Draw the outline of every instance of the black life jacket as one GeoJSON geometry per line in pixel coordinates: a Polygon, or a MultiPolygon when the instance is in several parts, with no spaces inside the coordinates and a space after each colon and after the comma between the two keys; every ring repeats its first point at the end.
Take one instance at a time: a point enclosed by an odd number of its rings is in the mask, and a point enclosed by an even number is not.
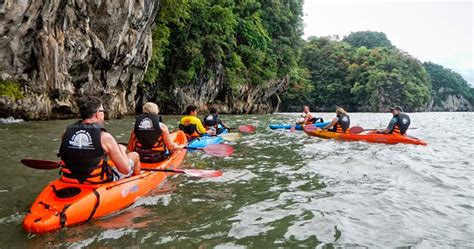
{"type": "Polygon", "coordinates": [[[152,150],[162,139],[162,131],[160,127],[160,116],[156,115],[143,114],[138,116],[137,115],[134,128],[134,132],[138,142],[137,145],[142,149],[152,150]]]}
{"type": "Polygon", "coordinates": [[[183,125],[185,124],[179,124],[179,129],[181,129],[185,134],[189,142],[192,139],[199,137],[200,137],[200,133],[199,133],[195,124],[183,125]]]}
{"type": "Polygon", "coordinates": [[[391,133],[399,134],[404,135],[408,129],[410,125],[411,121],[409,116],[408,115],[404,113],[399,113],[401,114],[396,115],[397,121],[393,128],[390,132],[391,133]]]}
{"type": "Polygon", "coordinates": [[[314,117],[310,119],[305,123],[308,124],[313,124],[319,122],[324,122],[324,119],[321,117],[314,117]]]}
{"type": "Polygon", "coordinates": [[[150,163],[164,161],[167,157],[167,151],[162,135],[162,131],[160,127],[161,116],[155,115],[145,114],[137,116],[135,123],[134,132],[137,140],[134,147],[136,152],[139,154],[141,162],[145,162],[150,163]]]}
{"type": "Polygon", "coordinates": [[[76,180],[80,183],[88,182],[89,183],[98,183],[109,182],[113,180],[112,172],[107,163],[107,156],[101,144],[101,132],[106,131],[103,125],[98,123],[88,124],[84,124],[80,121],[72,125],[68,126],[64,135],[60,148],[59,156],[61,157],[61,170],[63,175],[62,180],[67,181],[72,180],[76,180]]]}
{"type": "Polygon", "coordinates": [[[220,124],[220,121],[217,114],[209,114],[203,118],[203,125],[206,129],[207,130],[212,127],[216,129],[217,134],[221,134],[224,130],[224,128],[218,124],[220,124]]]}
{"type": "Polygon", "coordinates": [[[337,132],[338,133],[346,133],[346,132],[350,125],[350,119],[348,115],[342,114],[338,114],[337,117],[338,117],[338,121],[334,126],[333,131],[337,132]]]}
{"type": "Polygon", "coordinates": [[[216,114],[209,114],[205,116],[203,120],[203,124],[206,129],[210,127],[214,127],[217,128],[218,124],[218,115],[216,114]]]}

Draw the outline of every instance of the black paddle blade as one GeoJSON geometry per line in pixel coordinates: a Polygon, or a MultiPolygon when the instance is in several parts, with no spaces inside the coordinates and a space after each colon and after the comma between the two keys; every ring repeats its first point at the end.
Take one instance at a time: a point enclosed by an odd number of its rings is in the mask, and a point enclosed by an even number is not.
{"type": "Polygon", "coordinates": [[[59,168],[59,164],[58,162],[43,160],[27,159],[23,159],[22,158],[21,163],[28,167],[36,169],[48,170],[55,169],[59,168]]]}

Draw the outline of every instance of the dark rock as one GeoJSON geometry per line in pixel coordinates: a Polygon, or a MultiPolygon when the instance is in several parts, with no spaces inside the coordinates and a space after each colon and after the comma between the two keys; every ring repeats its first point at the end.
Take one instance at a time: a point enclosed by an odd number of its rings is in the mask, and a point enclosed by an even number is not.
{"type": "Polygon", "coordinates": [[[5,96],[0,97],[0,117],[12,116],[17,118],[36,119],[65,118],[75,116],[77,112],[76,99],[81,96],[89,94],[103,96],[110,119],[135,112],[135,98],[137,85],[142,79],[151,55],[151,34],[150,29],[158,9],[159,1],[153,0],[123,1],[48,0],[42,1],[24,1],[6,0],[0,7],[0,75],[7,75],[9,81],[19,82],[26,97],[17,101],[5,96]]]}

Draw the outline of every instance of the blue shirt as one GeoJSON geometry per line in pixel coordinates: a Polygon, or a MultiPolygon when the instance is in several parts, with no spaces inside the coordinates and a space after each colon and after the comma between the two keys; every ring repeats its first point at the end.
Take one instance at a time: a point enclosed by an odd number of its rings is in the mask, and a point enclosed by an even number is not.
{"type": "Polygon", "coordinates": [[[389,131],[393,130],[394,127],[398,120],[397,121],[397,117],[393,117],[390,121],[390,122],[387,128],[389,131]]]}

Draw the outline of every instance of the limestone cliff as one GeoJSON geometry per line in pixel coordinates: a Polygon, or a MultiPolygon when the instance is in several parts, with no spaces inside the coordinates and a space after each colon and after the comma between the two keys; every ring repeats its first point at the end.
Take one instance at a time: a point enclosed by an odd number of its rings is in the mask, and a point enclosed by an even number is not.
{"type": "MultiPolygon", "coordinates": [[[[474,111],[474,104],[469,101],[465,96],[459,93],[456,94],[452,93],[447,95],[443,97],[434,96],[436,97],[430,101],[427,106],[423,111],[470,111],[474,111]]],[[[439,92],[443,92],[444,88],[441,88],[439,92]]]]}
{"type": "Polygon", "coordinates": [[[23,98],[17,100],[7,96],[0,96],[0,115],[5,116],[11,115],[18,118],[35,119],[63,118],[70,117],[77,112],[75,101],[80,96],[90,94],[100,95],[104,98],[109,117],[115,117],[134,112],[137,85],[142,79],[151,55],[151,34],[150,30],[159,6],[159,0],[126,0],[122,1],[108,0],[46,0],[42,1],[32,0],[0,0],[0,80],[18,83],[24,94],[23,98]]]}
{"type": "Polygon", "coordinates": [[[160,112],[167,114],[174,114],[183,113],[187,105],[196,105],[200,113],[207,112],[210,105],[215,106],[219,113],[250,114],[261,114],[278,111],[279,106],[281,102],[279,95],[288,88],[289,81],[289,77],[284,77],[277,80],[270,80],[264,84],[254,85],[249,83],[240,86],[232,90],[225,78],[224,69],[222,65],[214,67],[216,77],[210,78],[203,76],[194,82],[183,86],[173,86],[172,88],[158,84],[158,89],[139,90],[137,101],[137,106],[141,106],[145,102],[150,100],[158,103],[160,107],[160,112]],[[168,96],[165,101],[160,98],[157,93],[168,96]]]}

